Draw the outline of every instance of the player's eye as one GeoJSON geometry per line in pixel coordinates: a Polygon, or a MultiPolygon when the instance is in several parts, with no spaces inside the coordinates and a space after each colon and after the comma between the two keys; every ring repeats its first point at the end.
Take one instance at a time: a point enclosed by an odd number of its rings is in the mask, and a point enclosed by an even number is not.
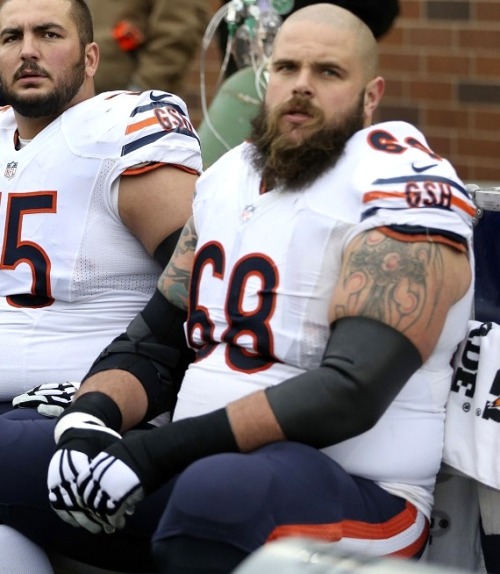
{"type": "Polygon", "coordinates": [[[341,73],[339,69],[335,67],[323,67],[320,72],[324,77],[331,78],[340,78],[342,74],[341,73]]]}
{"type": "Polygon", "coordinates": [[[51,31],[45,31],[42,36],[50,39],[54,39],[62,37],[58,33],[51,31]]]}
{"type": "Polygon", "coordinates": [[[10,34],[8,35],[2,36],[1,43],[3,44],[7,44],[12,42],[20,38],[20,35],[14,34],[10,34]]]}
{"type": "Polygon", "coordinates": [[[288,62],[283,62],[281,63],[275,64],[272,68],[274,72],[285,72],[292,71],[297,67],[293,64],[288,62]]]}

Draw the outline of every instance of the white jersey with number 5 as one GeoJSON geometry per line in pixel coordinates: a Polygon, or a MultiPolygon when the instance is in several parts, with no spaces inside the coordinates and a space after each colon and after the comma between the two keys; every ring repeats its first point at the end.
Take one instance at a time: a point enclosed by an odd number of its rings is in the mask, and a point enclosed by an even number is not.
{"type": "Polygon", "coordinates": [[[29,144],[19,149],[15,117],[10,106],[0,109],[0,227],[1,243],[0,266],[0,401],[4,401],[40,383],[79,380],[102,349],[123,330],[152,294],[161,269],[121,221],[117,209],[118,176],[140,171],[141,165],[172,164],[194,172],[202,171],[198,138],[189,121],[184,103],[177,97],[163,92],[125,93],[112,92],[92,98],[69,109],[37,135],[29,144]]]}
{"type": "MultiPolygon", "coordinates": [[[[188,330],[189,341],[198,350],[198,359],[189,369],[183,383],[175,413],[177,419],[220,407],[232,400],[319,366],[329,333],[328,307],[339,274],[344,248],[355,235],[372,228],[383,228],[403,241],[417,241],[426,236],[469,252],[474,207],[451,165],[429,149],[422,133],[402,121],[375,125],[352,136],[339,162],[304,190],[274,189],[262,194],[260,178],[245,157],[250,143],[230,151],[199,179],[193,212],[198,238],[191,285],[188,330]]],[[[464,336],[471,307],[472,290],[450,311],[436,349],[424,366],[413,376],[374,428],[362,435],[325,450],[351,473],[376,480],[388,489],[406,497],[429,515],[433,482],[440,461],[443,431],[444,406],[450,383],[452,352],[464,336]]],[[[358,261],[363,272],[372,265],[374,274],[383,267],[374,261],[358,261]]]]}

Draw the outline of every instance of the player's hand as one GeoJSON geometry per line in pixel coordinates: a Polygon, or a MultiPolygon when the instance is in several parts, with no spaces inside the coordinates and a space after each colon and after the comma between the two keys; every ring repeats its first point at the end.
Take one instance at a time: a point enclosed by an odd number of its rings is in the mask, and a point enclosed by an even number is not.
{"type": "Polygon", "coordinates": [[[72,402],[74,395],[80,386],[80,382],[65,382],[63,383],[48,383],[42,384],[20,395],[14,397],[12,403],[15,408],[36,408],[39,413],[48,417],[59,417],[63,412],[72,402]]]}
{"type": "Polygon", "coordinates": [[[101,523],[107,532],[124,527],[127,515],[133,514],[136,504],[144,498],[145,490],[138,475],[140,471],[126,447],[126,439],[112,445],[96,456],[85,471],[81,472],[78,478],[78,491],[83,505],[97,523],[101,523]]]}
{"type": "Polygon", "coordinates": [[[65,429],[58,442],[57,449],[49,465],[47,482],[48,486],[50,503],[55,512],[64,520],[74,526],[81,526],[94,533],[98,533],[103,529],[103,525],[92,516],[83,506],[78,491],[77,479],[79,475],[87,470],[92,459],[105,448],[121,439],[119,433],[105,426],[90,422],[91,418],[82,413],[76,412],[63,416],[57,425],[64,424],[65,429]]]}
{"type": "Polygon", "coordinates": [[[95,521],[103,525],[106,530],[125,527],[126,516],[133,513],[137,504],[147,495],[169,481],[190,464],[200,458],[221,452],[239,452],[239,446],[236,442],[225,408],[204,415],[184,419],[149,430],[131,430],[126,433],[122,440],[114,443],[99,454],[91,461],[86,470],[80,473],[77,480],[80,503],[91,514],[95,521]]]}

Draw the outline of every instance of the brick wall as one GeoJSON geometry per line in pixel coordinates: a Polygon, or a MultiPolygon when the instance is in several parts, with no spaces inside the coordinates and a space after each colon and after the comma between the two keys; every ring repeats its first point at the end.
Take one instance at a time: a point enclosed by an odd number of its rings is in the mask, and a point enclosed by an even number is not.
{"type": "Polygon", "coordinates": [[[381,70],[389,85],[380,114],[381,119],[397,118],[406,119],[416,124],[426,135],[431,147],[451,160],[462,178],[468,181],[500,181],[500,0],[461,0],[451,1],[429,0],[401,0],[401,15],[392,31],[381,42],[381,70]]]}
{"type": "MultiPolygon", "coordinates": [[[[380,43],[380,69],[387,82],[386,93],[377,119],[405,119],[417,125],[425,134],[431,147],[452,161],[461,177],[467,181],[500,183],[500,0],[401,0],[401,14],[392,30],[380,43]]],[[[185,95],[195,124],[201,122],[199,67],[199,59],[191,65],[185,95]]],[[[220,56],[216,42],[211,42],[205,61],[207,93],[210,102],[220,66],[220,56]]],[[[219,0],[208,0],[215,14],[219,6],[219,0]]]]}

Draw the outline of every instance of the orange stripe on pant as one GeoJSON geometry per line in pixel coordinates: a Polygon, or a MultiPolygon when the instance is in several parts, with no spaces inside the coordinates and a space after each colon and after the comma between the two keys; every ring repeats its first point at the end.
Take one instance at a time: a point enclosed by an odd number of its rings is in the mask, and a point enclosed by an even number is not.
{"type": "MultiPolygon", "coordinates": [[[[381,523],[369,523],[353,520],[344,520],[338,523],[322,524],[306,524],[282,525],[275,528],[268,537],[267,543],[280,538],[296,536],[307,537],[328,542],[337,542],[345,538],[365,540],[386,540],[403,533],[415,524],[418,511],[411,503],[407,502],[406,507],[401,513],[385,522],[381,523]]],[[[409,545],[397,551],[387,554],[392,556],[409,557],[417,555],[426,544],[429,532],[429,524],[426,520],[425,526],[417,538],[409,545]]]]}

